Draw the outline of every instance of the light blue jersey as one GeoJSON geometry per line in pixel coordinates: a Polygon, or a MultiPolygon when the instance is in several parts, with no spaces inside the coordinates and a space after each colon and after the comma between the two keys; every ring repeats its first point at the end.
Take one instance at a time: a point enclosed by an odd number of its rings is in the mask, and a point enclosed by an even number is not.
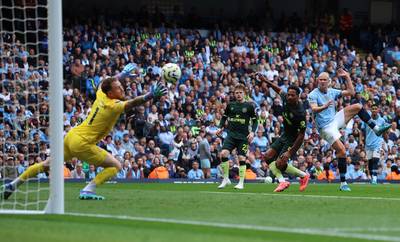
{"type": "MultiPolygon", "coordinates": [[[[365,143],[365,148],[368,150],[374,150],[372,151],[378,150],[380,149],[382,144],[383,140],[382,136],[377,136],[376,134],[367,124],[363,123],[364,127],[365,125],[366,138],[365,143]]],[[[372,119],[375,123],[378,126],[382,126],[385,124],[385,120],[381,117],[378,115],[377,119],[372,119]]]]}
{"type": "Polygon", "coordinates": [[[335,102],[339,97],[340,99],[342,91],[337,89],[332,88],[328,88],[327,92],[326,93],[320,92],[319,88],[315,88],[308,96],[308,100],[310,104],[314,104],[313,103],[318,105],[318,107],[322,106],[331,100],[335,101],[334,102],[334,103],[324,110],[318,113],[314,114],[316,123],[318,129],[322,129],[333,121],[336,114],[336,106],[335,102]]]}

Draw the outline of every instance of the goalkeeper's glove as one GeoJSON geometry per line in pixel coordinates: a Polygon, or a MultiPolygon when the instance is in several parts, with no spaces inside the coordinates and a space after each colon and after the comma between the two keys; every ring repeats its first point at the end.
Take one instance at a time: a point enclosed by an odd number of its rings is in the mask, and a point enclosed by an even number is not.
{"type": "Polygon", "coordinates": [[[168,91],[166,87],[160,83],[157,83],[155,88],[144,96],[145,101],[152,99],[156,101],[157,100],[163,96],[167,95],[168,91]]]}
{"type": "Polygon", "coordinates": [[[122,71],[118,76],[119,79],[129,77],[134,77],[138,74],[135,73],[136,68],[137,70],[137,65],[134,63],[130,63],[126,65],[122,71]]]}

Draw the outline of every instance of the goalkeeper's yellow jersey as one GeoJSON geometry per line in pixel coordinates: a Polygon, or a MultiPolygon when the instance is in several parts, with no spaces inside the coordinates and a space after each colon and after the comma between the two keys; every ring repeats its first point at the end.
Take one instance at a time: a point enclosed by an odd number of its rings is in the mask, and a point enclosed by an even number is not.
{"type": "Polygon", "coordinates": [[[88,143],[95,144],[108,134],[111,130],[119,118],[119,117],[124,110],[127,101],[123,101],[116,99],[112,99],[108,98],[106,94],[99,88],[96,94],[96,99],[93,105],[90,113],[86,119],[79,125],[75,127],[71,130],[72,134],[78,135],[85,139],[88,143]]]}

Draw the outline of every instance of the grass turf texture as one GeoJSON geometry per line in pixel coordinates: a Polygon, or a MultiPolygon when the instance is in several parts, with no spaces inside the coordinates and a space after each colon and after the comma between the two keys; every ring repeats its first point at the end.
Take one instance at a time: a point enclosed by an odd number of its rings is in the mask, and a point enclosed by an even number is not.
{"type": "Polygon", "coordinates": [[[289,190],[279,194],[271,193],[276,184],[247,184],[244,191],[235,191],[232,186],[223,190],[216,190],[216,184],[107,184],[98,188],[98,194],[106,197],[105,201],[82,201],[77,198],[80,190],[85,184],[67,183],[65,189],[65,209],[67,213],[92,214],[105,214],[119,217],[102,218],[65,215],[0,215],[0,235],[1,241],[11,242],[18,241],[104,241],[247,241],[364,241],[368,238],[377,240],[400,241],[399,217],[400,205],[400,194],[399,185],[350,185],[353,191],[349,193],[338,192],[338,184],[311,184],[305,193],[298,192],[298,185],[292,185],[289,190]],[[160,222],[160,218],[168,221],[160,222]],[[148,218],[155,218],[151,222],[148,218]]]}

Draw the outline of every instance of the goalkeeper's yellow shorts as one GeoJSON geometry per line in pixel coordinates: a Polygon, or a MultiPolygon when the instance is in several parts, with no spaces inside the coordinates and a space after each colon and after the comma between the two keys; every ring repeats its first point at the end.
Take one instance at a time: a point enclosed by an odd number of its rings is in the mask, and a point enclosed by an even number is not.
{"type": "Polygon", "coordinates": [[[100,166],[105,160],[107,155],[107,151],[101,148],[94,144],[90,144],[84,139],[80,136],[75,134],[72,132],[68,132],[64,139],[64,161],[69,162],[72,158],[76,157],[81,161],[85,161],[96,166],[100,166]]]}

